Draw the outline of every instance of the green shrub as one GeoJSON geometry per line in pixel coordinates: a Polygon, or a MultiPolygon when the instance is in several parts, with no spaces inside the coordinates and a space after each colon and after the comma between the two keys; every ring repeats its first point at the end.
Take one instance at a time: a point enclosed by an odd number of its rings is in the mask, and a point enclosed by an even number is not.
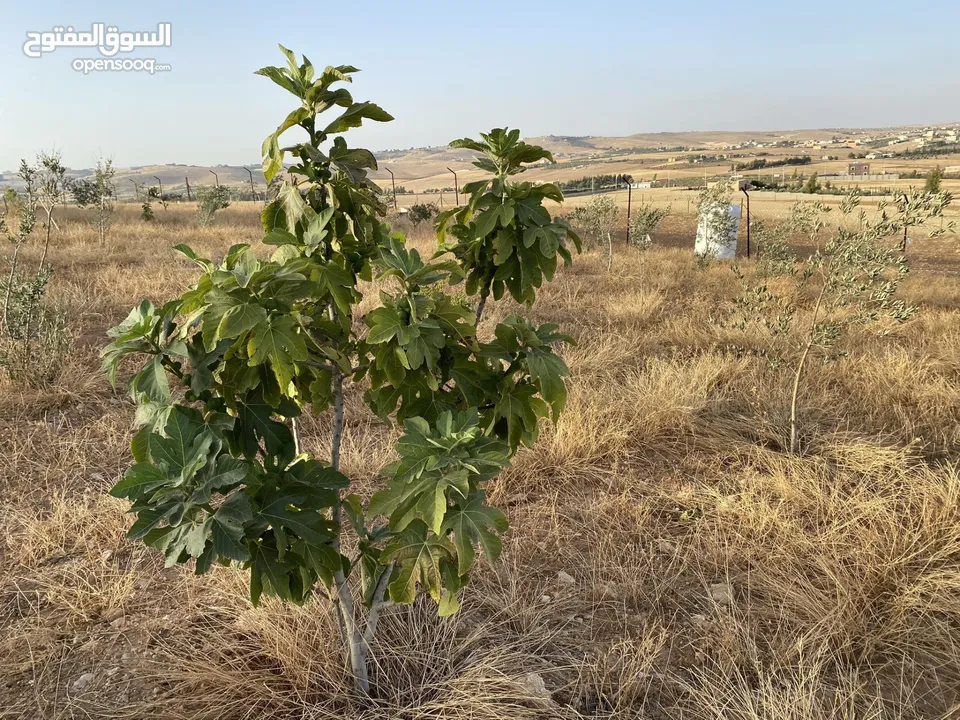
{"type": "Polygon", "coordinates": [[[439,212],[437,205],[433,203],[418,203],[411,206],[407,215],[411,222],[415,226],[436,216],[439,212]]]}
{"type": "Polygon", "coordinates": [[[657,208],[650,204],[641,204],[632,210],[629,226],[630,245],[638,249],[647,249],[651,243],[651,235],[656,229],[671,213],[671,205],[664,208],[657,208]]]}
{"type": "Polygon", "coordinates": [[[612,195],[601,194],[593,197],[586,203],[576,208],[570,215],[570,223],[580,230],[582,236],[592,244],[606,243],[610,234],[616,229],[620,214],[620,209],[612,195]]]}
{"type": "Polygon", "coordinates": [[[113,180],[115,173],[111,160],[98,160],[93,179],[84,179],[74,182],[70,188],[76,204],[80,207],[93,207],[95,212],[93,224],[98,233],[100,244],[105,245],[107,230],[111,224],[113,211],[113,200],[116,194],[113,184],[113,180]]]}
{"type": "Polygon", "coordinates": [[[202,187],[197,190],[198,208],[197,220],[198,226],[203,227],[207,226],[212,220],[215,214],[219,210],[224,209],[230,205],[228,191],[226,187],[219,185],[211,187],[202,187]]]}
{"type": "Polygon", "coordinates": [[[66,314],[58,309],[49,307],[44,301],[45,292],[52,273],[48,265],[31,276],[25,277],[19,274],[6,278],[5,292],[9,287],[9,305],[7,309],[7,321],[0,339],[0,365],[13,383],[34,388],[42,388],[54,382],[59,375],[71,345],[66,314]]]}

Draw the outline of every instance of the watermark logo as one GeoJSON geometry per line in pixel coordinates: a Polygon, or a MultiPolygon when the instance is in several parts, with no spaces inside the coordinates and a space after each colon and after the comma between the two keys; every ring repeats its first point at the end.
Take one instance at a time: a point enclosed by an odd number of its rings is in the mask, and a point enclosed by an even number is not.
{"type": "Polygon", "coordinates": [[[154,58],[138,58],[134,59],[128,58],[121,59],[87,58],[77,58],[72,61],[71,66],[75,71],[81,72],[86,75],[92,72],[117,71],[125,71],[146,72],[150,74],[160,71],[167,71],[171,69],[169,64],[158,63],[154,58]]]}
{"type": "Polygon", "coordinates": [[[99,53],[101,58],[77,58],[72,61],[71,66],[77,72],[130,71],[152,73],[171,70],[169,64],[159,63],[155,58],[115,58],[117,54],[128,53],[138,49],[170,47],[172,40],[172,23],[158,23],[156,31],[144,32],[120,32],[116,26],[108,26],[103,23],[93,23],[89,31],[75,31],[73,27],[54,26],[49,32],[29,31],[22,49],[25,55],[32,58],[38,58],[62,48],[88,48],[99,53]]]}

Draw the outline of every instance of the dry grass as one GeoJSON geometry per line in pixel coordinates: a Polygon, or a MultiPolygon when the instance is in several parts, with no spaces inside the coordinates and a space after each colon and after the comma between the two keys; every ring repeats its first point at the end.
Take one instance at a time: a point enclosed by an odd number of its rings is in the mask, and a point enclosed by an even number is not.
{"type": "MultiPolygon", "coordinates": [[[[108,247],[98,247],[93,230],[75,215],[55,238],[53,296],[73,318],[73,349],[56,384],[39,391],[0,386],[3,457],[0,509],[0,697],[3,717],[226,718],[666,718],[758,720],[953,718],[960,710],[960,281],[939,269],[939,244],[917,248],[920,269],[902,289],[922,312],[889,338],[858,337],[852,358],[811,369],[802,397],[803,456],[786,455],[788,380],[762,360],[723,349],[763,344],[761,337],[715,325],[738,288],[727,266],[697,269],[688,250],[657,247],[644,254],[620,248],[611,275],[601,254],[588,253],[541,294],[534,319],[558,322],[579,341],[565,352],[572,374],[567,412],[488,489],[512,521],[501,564],[480,568],[456,618],[440,621],[426,601],[387,612],[376,644],[375,701],[364,703],[352,693],[328,607],[318,601],[299,608],[272,601],[250,608],[242,573],[224,568],[200,579],[179,568],[165,570],[154,554],[124,539],[125,505],[104,493],[126,467],[132,407],[96,373],[102,333],[144,295],[160,301],[190,283],[194,271],[168,248],[185,241],[215,256],[235,242],[257,243],[260,234],[251,208],[230,208],[205,230],[193,228],[187,208],[173,207],[146,226],[129,209],[118,218],[108,247]]],[[[365,410],[358,392],[349,397],[343,467],[366,492],[390,454],[392,435],[365,410]]],[[[316,417],[305,426],[308,448],[321,453],[330,420],[316,417]]],[[[516,309],[505,302],[490,309],[481,331],[516,309]]]]}

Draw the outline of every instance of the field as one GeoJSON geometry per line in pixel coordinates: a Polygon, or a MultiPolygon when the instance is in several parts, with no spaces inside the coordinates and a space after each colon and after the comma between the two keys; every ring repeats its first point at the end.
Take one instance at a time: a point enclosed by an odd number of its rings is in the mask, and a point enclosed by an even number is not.
{"type": "MultiPolygon", "coordinates": [[[[590,176],[619,174],[632,176],[634,182],[658,180],[670,182],[671,187],[729,176],[734,162],[743,166],[759,159],[772,164],[759,170],[740,170],[745,178],[784,183],[792,182],[793,173],[828,175],[834,187],[854,185],[873,190],[905,189],[910,185],[922,184],[922,179],[902,177],[913,172],[924,174],[936,167],[955,167],[960,161],[954,142],[945,143],[938,152],[933,145],[925,145],[927,155],[903,155],[920,149],[912,140],[889,145],[879,137],[921,137],[921,128],[906,127],[869,130],[816,130],[749,132],[699,132],[640,134],[623,137],[536,137],[528,140],[552,151],[557,164],[546,163],[530,168],[524,178],[534,181],[566,182],[590,176]],[[865,180],[833,177],[847,172],[852,155],[866,156],[872,153],[879,157],[863,160],[871,165],[871,178],[886,174],[890,178],[865,180]],[[804,165],[779,165],[775,163],[804,156],[809,162],[804,165]]],[[[456,171],[461,186],[482,176],[470,163],[470,153],[440,146],[379,153],[381,169],[372,175],[386,187],[390,184],[389,168],[394,174],[396,183],[419,197],[402,196],[402,204],[430,198],[438,202],[437,190],[444,187],[446,202],[451,202],[454,185],[451,170],[456,171]]],[[[955,177],[943,186],[955,192],[960,183],[955,177]]]]}
{"type": "MultiPolygon", "coordinates": [[[[632,209],[647,205],[657,208],[670,208],[670,213],[657,231],[657,245],[679,248],[689,247],[697,222],[697,207],[699,191],[673,188],[632,189],[629,200],[632,209]]],[[[794,192],[750,192],[751,218],[778,222],[788,218],[795,203],[822,202],[833,214],[830,219],[838,216],[843,195],[811,195],[794,192]]],[[[948,234],[928,241],[921,232],[917,242],[923,242],[923,251],[911,255],[914,269],[931,269],[940,274],[947,272],[960,272],[960,250],[953,236],[948,234]]],[[[615,201],[619,209],[620,224],[619,239],[626,240],[625,223],[628,204],[628,190],[619,190],[602,193],[615,201]]],[[[879,194],[864,197],[861,207],[870,219],[876,219],[878,202],[893,203],[894,194],[879,194]]],[[[960,226],[960,204],[954,202],[945,209],[943,216],[932,221],[932,228],[946,227],[949,222],[960,226]]],[[[589,204],[596,195],[586,194],[567,197],[562,208],[556,205],[550,210],[564,214],[577,207],[589,204]]],[[[739,232],[740,250],[745,253],[746,235],[746,200],[742,193],[732,201],[740,201],[743,221],[739,232]]],[[[960,192],[960,182],[945,181],[942,188],[955,194],[960,192]]],[[[911,181],[915,187],[922,187],[922,181],[911,181]]],[[[805,252],[812,247],[804,247],[805,252]]]]}
{"type": "MultiPolygon", "coordinates": [[[[869,161],[873,174],[888,174],[890,179],[831,178],[835,187],[855,185],[865,189],[892,192],[923,183],[923,175],[938,166],[942,169],[960,167],[960,155],[954,141],[944,139],[948,127],[955,133],[960,126],[952,124],[938,131],[944,144],[938,151],[934,145],[918,146],[913,138],[924,139],[924,127],[737,132],[689,132],[638,134],[622,137],[585,136],[581,137],[545,136],[526,139],[551,151],[557,163],[531,166],[523,179],[547,182],[565,182],[598,175],[629,174],[635,181],[669,181],[673,186],[730,176],[732,163],[746,164],[761,159],[771,164],[806,155],[811,162],[798,166],[772,166],[757,170],[742,170],[744,178],[791,183],[794,170],[799,174],[834,175],[847,172],[851,154],[859,155],[930,151],[922,156],[879,157],[869,161]],[[884,137],[908,137],[912,139],[889,146],[884,137]],[[918,173],[921,177],[903,177],[909,173],[918,173]]],[[[454,178],[450,171],[455,170],[460,187],[483,176],[472,164],[472,152],[441,146],[376,152],[380,168],[370,174],[383,187],[389,189],[393,172],[396,185],[409,193],[398,197],[401,207],[424,201],[452,204],[454,193],[454,178]]],[[[262,195],[266,183],[258,161],[245,166],[168,164],[118,168],[115,180],[117,196],[128,201],[135,199],[135,186],[151,187],[186,197],[188,182],[192,191],[217,183],[229,187],[235,196],[252,190],[262,195]]],[[[0,187],[22,185],[14,171],[0,172],[0,187]]],[[[960,189],[960,176],[953,170],[942,186],[956,195],[960,189]]],[[[81,177],[93,174],[90,169],[74,169],[70,176],[81,177]]]]}
{"type": "MultiPolygon", "coordinates": [[[[29,390],[4,380],[0,390],[2,469],[0,577],[0,718],[474,718],[682,718],[693,720],[923,719],[960,717],[960,288],[956,236],[914,242],[909,252],[914,267],[900,291],[921,310],[886,338],[858,330],[850,357],[812,366],[801,399],[802,455],[788,455],[790,373],[742,349],[762,346],[763,338],[720,322],[740,288],[728,264],[699,267],[691,254],[694,217],[684,209],[686,195],[665,193],[644,198],[676,209],[646,253],[617,244],[611,273],[603,249],[589,249],[540,294],[531,319],[558,323],[578,341],[564,353],[572,372],[566,413],[487,488],[492,503],[507,510],[511,525],[500,564],[482,566],[463,597],[461,614],[442,621],[429,601],[387,611],[374,649],[376,698],[366,707],[353,694],[330,607],[320,599],[299,607],[270,600],[252,609],[241,572],[220,568],[201,578],[182,568],[164,568],[160,555],[126,539],[127,504],[106,494],[128,465],[133,407],[121,388],[114,391],[97,369],[106,331],[144,296],[160,302],[190,285],[196,269],[169,250],[182,241],[213,257],[240,241],[260,247],[259,207],[237,202],[199,230],[189,203],[156,209],[156,222],[140,222],[132,205],[122,205],[104,248],[81,210],[65,209],[49,255],[55,270],[49,295],[70,317],[71,349],[55,362],[61,371],[49,387],[29,390]]],[[[366,493],[390,456],[393,436],[365,410],[357,388],[349,398],[343,469],[366,493]]],[[[322,456],[329,417],[304,422],[306,448],[322,456]]],[[[481,334],[517,308],[505,299],[488,307],[481,334]]],[[[399,221],[414,244],[429,253],[436,239],[399,221]]],[[[783,199],[754,204],[755,218],[782,212],[783,199]]],[[[29,266],[40,257],[35,237],[24,253],[29,266]]],[[[376,293],[367,287],[361,313],[373,308],[376,293]]],[[[811,297],[798,296],[801,313],[810,312],[811,297]]]]}

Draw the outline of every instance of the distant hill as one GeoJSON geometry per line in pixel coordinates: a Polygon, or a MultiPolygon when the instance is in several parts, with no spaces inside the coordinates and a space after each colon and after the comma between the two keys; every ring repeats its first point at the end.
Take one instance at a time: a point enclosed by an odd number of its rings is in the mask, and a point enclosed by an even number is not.
{"type": "MultiPolygon", "coordinates": [[[[202,166],[179,164],[136,166],[128,168],[116,168],[115,180],[118,196],[122,199],[134,197],[134,183],[147,187],[162,185],[164,193],[185,193],[188,180],[192,190],[202,185],[213,185],[217,182],[223,185],[236,186],[249,184],[250,177],[245,168],[251,169],[255,187],[261,193],[266,188],[260,162],[244,166],[202,166]]],[[[22,189],[22,183],[15,171],[0,172],[0,186],[12,186],[18,189],[22,189]]],[[[93,176],[93,168],[70,169],[69,176],[76,179],[93,176]]]]}
{"type": "MultiPolygon", "coordinates": [[[[937,126],[904,126],[892,128],[832,128],[801,130],[741,131],[715,131],[640,133],[622,137],[553,135],[525,138],[529,142],[541,145],[552,152],[557,162],[532,168],[527,176],[532,180],[557,181],[595,175],[627,174],[639,179],[668,174],[675,178],[693,174],[704,175],[704,167],[712,167],[714,173],[724,173],[734,159],[739,161],[758,156],[809,155],[815,163],[828,156],[838,163],[846,159],[852,147],[904,149],[927,142],[930,137],[947,137],[956,132],[960,123],[937,126]],[[693,168],[693,157],[701,164],[693,168]]],[[[390,186],[392,172],[397,185],[412,193],[448,192],[481,175],[472,165],[473,152],[444,146],[375,151],[380,167],[371,177],[386,188],[390,186]]],[[[205,166],[178,164],[152,165],[117,169],[116,186],[121,200],[134,197],[134,184],[149,186],[163,185],[164,192],[185,194],[188,181],[191,189],[215,183],[235,187],[248,185],[252,179],[258,193],[266,188],[260,162],[244,166],[205,166]]],[[[0,186],[23,187],[15,171],[0,172],[0,186]]],[[[71,177],[80,178],[92,175],[92,169],[71,169],[71,177]]]]}

